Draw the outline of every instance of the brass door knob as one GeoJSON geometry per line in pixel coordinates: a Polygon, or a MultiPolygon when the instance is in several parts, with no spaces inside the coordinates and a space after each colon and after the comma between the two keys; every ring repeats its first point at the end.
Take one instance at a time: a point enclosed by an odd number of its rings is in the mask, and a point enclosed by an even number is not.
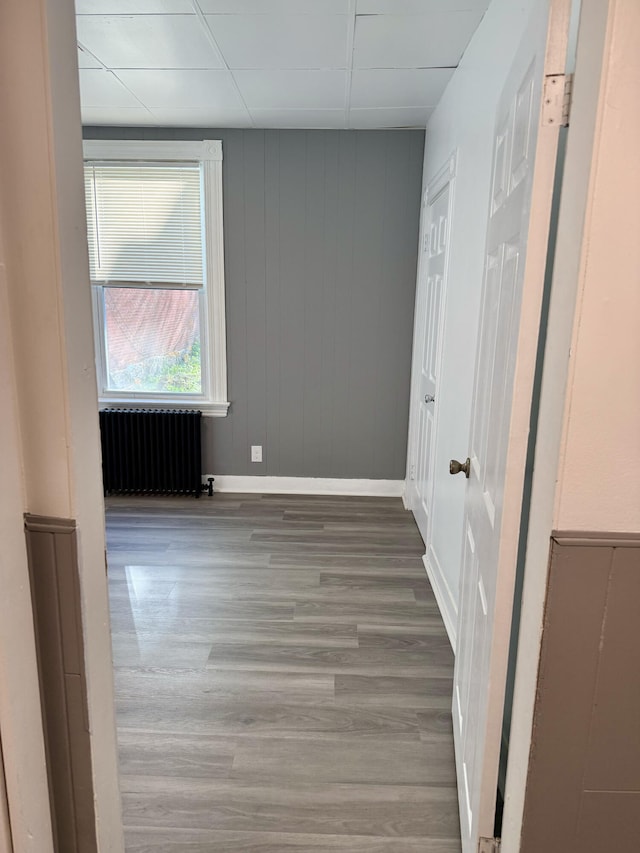
{"type": "Polygon", "coordinates": [[[451,460],[449,468],[450,474],[455,475],[459,473],[464,472],[466,478],[468,479],[470,475],[470,458],[467,458],[465,462],[461,463],[457,460],[451,460]]]}

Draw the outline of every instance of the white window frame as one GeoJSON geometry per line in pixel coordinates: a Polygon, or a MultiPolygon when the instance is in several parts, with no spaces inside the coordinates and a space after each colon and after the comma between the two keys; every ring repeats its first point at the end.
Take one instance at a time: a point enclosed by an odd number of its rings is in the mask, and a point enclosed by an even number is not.
{"type": "Polygon", "coordinates": [[[228,413],[227,386],[225,299],[222,184],[222,144],[220,140],[186,141],[163,141],[85,140],[83,144],[84,157],[86,161],[170,162],[200,163],[202,167],[202,199],[205,228],[204,252],[205,260],[205,282],[199,293],[204,306],[201,315],[206,321],[201,329],[202,377],[202,394],[161,394],[146,392],[111,392],[107,387],[103,297],[105,284],[91,282],[99,401],[101,409],[108,406],[158,408],[200,409],[205,415],[224,417],[228,413]]]}

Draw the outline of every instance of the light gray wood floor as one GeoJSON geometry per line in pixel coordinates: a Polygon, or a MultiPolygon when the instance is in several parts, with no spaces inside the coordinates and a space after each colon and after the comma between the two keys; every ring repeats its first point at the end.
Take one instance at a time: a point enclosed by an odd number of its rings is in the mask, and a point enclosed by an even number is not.
{"type": "Polygon", "coordinates": [[[453,853],[460,850],[451,719],[453,656],[421,559],[423,546],[415,524],[398,499],[220,494],[203,499],[109,499],[107,506],[108,559],[124,821],[128,853],[453,853]]]}

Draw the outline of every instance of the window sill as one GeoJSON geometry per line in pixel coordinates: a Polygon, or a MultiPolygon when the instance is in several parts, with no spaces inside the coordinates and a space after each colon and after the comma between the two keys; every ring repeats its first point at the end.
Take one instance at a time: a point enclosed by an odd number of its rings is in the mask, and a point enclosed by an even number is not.
{"type": "Polygon", "coordinates": [[[217,402],[186,400],[182,401],[170,400],[139,399],[135,400],[129,399],[100,398],[99,403],[99,409],[116,408],[149,409],[169,410],[176,409],[189,409],[200,410],[205,417],[227,417],[230,402],[217,402]]]}

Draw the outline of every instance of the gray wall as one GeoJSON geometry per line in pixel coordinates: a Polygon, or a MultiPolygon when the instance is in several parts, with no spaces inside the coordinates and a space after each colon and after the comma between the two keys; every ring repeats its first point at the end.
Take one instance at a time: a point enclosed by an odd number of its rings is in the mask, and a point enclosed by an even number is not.
{"type": "Polygon", "coordinates": [[[385,478],[403,479],[405,468],[418,227],[424,134],[420,131],[317,131],[85,128],[85,138],[223,139],[223,160],[228,376],[231,409],[227,418],[205,419],[204,470],[215,474],[385,478]],[[250,444],[263,445],[263,464],[250,463],[250,444]]]}

